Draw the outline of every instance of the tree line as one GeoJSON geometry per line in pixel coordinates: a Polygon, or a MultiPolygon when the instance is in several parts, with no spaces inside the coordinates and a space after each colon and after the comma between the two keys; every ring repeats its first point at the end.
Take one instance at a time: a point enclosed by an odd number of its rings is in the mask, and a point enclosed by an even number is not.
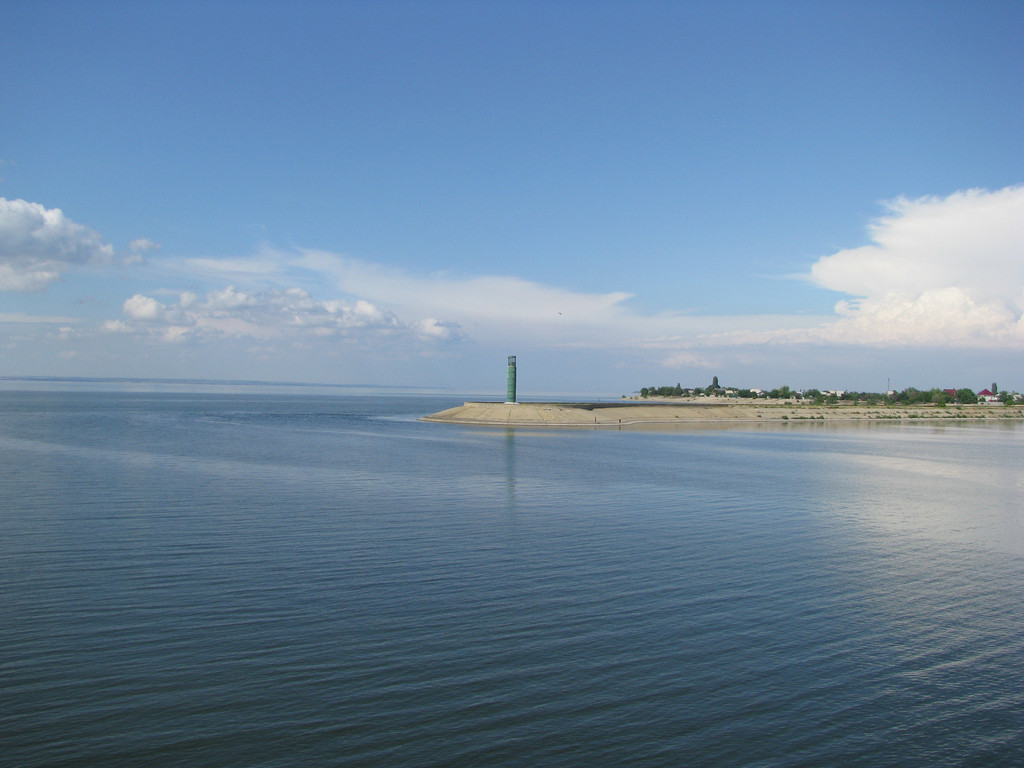
{"type": "MultiPolygon", "coordinates": [[[[817,389],[797,391],[785,386],[769,390],[730,388],[720,386],[717,375],[709,386],[684,388],[680,383],[666,386],[642,387],[639,391],[641,398],[667,397],[724,396],[751,399],[802,400],[817,404],[837,404],[841,402],[861,403],[867,405],[914,405],[933,404],[939,406],[954,404],[970,405],[979,403],[979,395],[969,388],[950,390],[938,388],[923,390],[911,387],[898,392],[894,391],[885,393],[848,391],[840,392],[823,392],[817,389]]],[[[1018,396],[1006,391],[998,394],[999,400],[1008,405],[1018,401],[1018,396]]],[[[998,387],[993,383],[992,394],[998,393],[998,387]]]]}

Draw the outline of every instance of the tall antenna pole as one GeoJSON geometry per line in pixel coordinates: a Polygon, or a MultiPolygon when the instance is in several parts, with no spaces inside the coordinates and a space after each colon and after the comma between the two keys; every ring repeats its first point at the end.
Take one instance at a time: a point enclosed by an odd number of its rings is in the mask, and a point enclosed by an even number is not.
{"type": "Polygon", "coordinates": [[[506,403],[516,403],[516,356],[508,356],[507,390],[506,403]]]}

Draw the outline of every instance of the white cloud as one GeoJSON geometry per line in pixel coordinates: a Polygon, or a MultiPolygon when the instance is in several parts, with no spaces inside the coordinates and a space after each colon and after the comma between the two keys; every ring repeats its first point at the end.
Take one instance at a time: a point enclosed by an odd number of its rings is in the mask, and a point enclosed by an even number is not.
{"type": "Polygon", "coordinates": [[[146,238],[139,238],[130,242],[128,252],[123,258],[124,263],[132,265],[141,264],[144,260],[144,254],[150,251],[158,250],[161,246],[146,238]]]}
{"type": "Polygon", "coordinates": [[[146,238],[140,238],[132,241],[129,245],[129,251],[135,254],[140,254],[148,251],[160,249],[160,245],[146,238]]]}
{"type": "Polygon", "coordinates": [[[492,276],[454,277],[443,274],[420,276],[355,259],[319,251],[304,251],[295,263],[301,267],[332,276],[341,291],[387,305],[404,314],[434,317],[466,327],[475,326],[518,328],[522,331],[546,329],[555,337],[570,326],[578,330],[581,326],[606,323],[625,312],[621,305],[632,296],[622,292],[599,294],[580,293],[509,276],[492,276]]]}
{"type": "Polygon", "coordinates": [[[413,330],[420,336],[429,339],[445,341],[449,341],[459,337],[458,330],[458,325],[454,323],[444,323],[432,318],[427,318],[417,322],[412,325],[413,330]]]}
{"type": "Polygon", "coordinates": [[[824,257],[812,266],[809,279],[819,286],[858,297],[837,303],[838,321],[806,331],[778,335],[778,340],[828,342],[869,345],[1024,347],[1024,185],[993,191],[973,189],[942,198],[898,199],[887,204],[890,213],[873,224],[870,229],[873,244],[824,257]]]}
{"type": "Polygon", "coordinates": [[[48,209],[39,204],[19,199],[11,200],[0,197],[0,290],[13,291],[39,291],[60,278],[63,273],[75,267],[90,264],[109,263],[114,255],[113,247],[104,242],[98,233],[67,218],[60,209],[48,209]]]}
{"type": "Polygon", "coordinates": [[[138,294],[136,294],[124,302],[123,309],[124,314],[131,319],[147,322],[155,321],[164,317],[167,309],[164,305],[151,298],[138,294]]]}
{"type": "Polygon", "coordinates": [[[262,303],[271,303],[274,299],[266,295],[260,296],[247,294],[238,290],[233,286],[228,286],[227,288],[207,294],[206,305],[207,309],[214,312],[230,312],[241,309],[258,307],[262,303]]]}
{"type": "Polygon", "coordinates": [[[301,288],[274,289],[250,293],[230,286],[207,293],[203,298],[189,291],[181,293],[176,302],[165,304],[149,296],[136,294],[125,301],[122,310],[125,319],[106,322],[104,330],[118,333],[135,332],[170,342],[191,339],[207,340],[226,337],[244,337],[262,339],[340,336],[353,331],[398,331],[404,328],[393,314],[382,311],[368,302],[320,301],[301,288]]]}

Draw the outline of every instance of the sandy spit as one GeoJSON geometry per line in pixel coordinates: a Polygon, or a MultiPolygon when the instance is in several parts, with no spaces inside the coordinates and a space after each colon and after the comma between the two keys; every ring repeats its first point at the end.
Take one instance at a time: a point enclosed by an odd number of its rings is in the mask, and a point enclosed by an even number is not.
{"type": "Polygon", "coordinates": [[[537,402],[525,403],[471,402],[424,417],[422,421],[473,425],[532,427],[619,427],[653,425],[701,426],[774,422],[924,420],[991,420],[1024,419],[1024,406],[985,405],[936,407],[932,406],[902,407],[846,405],[824,406],[780,403],[764,404],[707,403],[691,402],[677,403],[579,403],[537,402]]]}

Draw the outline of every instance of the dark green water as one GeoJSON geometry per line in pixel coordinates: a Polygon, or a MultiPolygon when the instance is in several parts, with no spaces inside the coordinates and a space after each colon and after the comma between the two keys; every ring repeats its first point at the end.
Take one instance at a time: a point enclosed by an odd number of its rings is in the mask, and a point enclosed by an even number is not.
{"type": "Polygon", "coordinates": [[[683,766],[1016,766],[1024,757],[1024,424],[795,425],[757,431],[663,432],[485,430],[419,423],[416,417],[460,403],[460,398],[138,394],[6,391],[0,398],[0,753],[10,766],[683,766]]]}

